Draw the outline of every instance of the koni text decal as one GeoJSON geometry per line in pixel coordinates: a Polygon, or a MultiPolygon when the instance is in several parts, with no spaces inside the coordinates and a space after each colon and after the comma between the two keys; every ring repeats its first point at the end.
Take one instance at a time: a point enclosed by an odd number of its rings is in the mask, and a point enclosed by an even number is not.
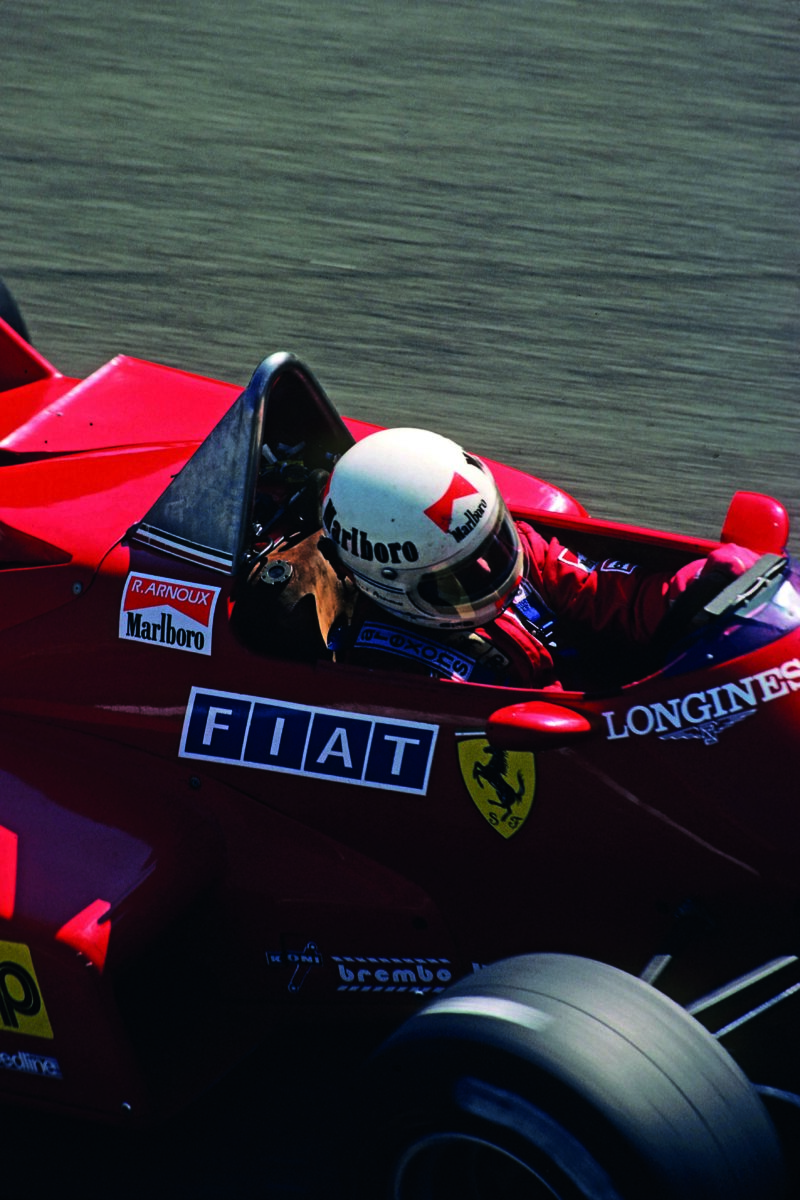
{"type": "Polygon", "coordinates": [[[662,739],[700,739],[707,745],[715,744],[721,732],[755,713],[761,705],[800,690],[800,659],[792,659],[753,675],[661,702],[635,705],[624,711],[608,711],[603,713],[606,723],[608,740],[655,735],[662,739]]]}
{"type": "Polygon", "coordinates": [[[425,794],[438,730],[436,725],[406,721],[284,702],[274,699],[194,688],[188,703],[179,752],[181,757],[245,766],[410,793],[425,794]]]}
{"type": "Polygon", "coordinates": [[[157,645],[207,655],[211,653],[213,615],[221,588],[131,572],[126,582],[120,612],[119,635],[121,639],[157,645]]]}

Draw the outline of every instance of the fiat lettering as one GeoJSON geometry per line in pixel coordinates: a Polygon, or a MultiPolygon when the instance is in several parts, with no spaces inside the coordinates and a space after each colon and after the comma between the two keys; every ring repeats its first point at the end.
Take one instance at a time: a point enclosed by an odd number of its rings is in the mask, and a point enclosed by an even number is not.
{"type": "Polygon", "coordinates": [[[438,729],[436,725],[307,706],[272,699],[193,688],[188,702],[179,752],[180,756],[239,766],[278,771],[388,790],[426,794],[438,729]]]}

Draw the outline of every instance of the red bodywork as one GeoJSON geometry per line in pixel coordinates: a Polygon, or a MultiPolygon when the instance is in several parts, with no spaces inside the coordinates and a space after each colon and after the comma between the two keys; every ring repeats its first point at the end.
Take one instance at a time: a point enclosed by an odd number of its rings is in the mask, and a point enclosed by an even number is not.
{"type": "MultiPolygon", "coordinates": [[[[481,964],[521,952],[552,950],[599,958],[637,973],[673,943],[689,912],[701,914],[676,960],[675,994],[697,995],[778,949],[797,891],[796,735],[800,724],[800,617],[753,649],[690,655],[684,666],[631,665],[626,678],[557,695],[264,655],[248,645],[236,622],[246,521],[226,549],[178,532],[240,490],[250,504],[260,443],[286,420],[292,440],[306,410],[336,448],[374,427],[338,418],[306,368],[287,357],[267,361],[246,453],[211,454],[241,389],[130,358],[117,358],[85,381],[64,378],[0,320],[0,654],[4,663],[0,750],[0,1095],[7,1100],[108,1118],[159,1115],[186,1101],[272,1029],[279,1014],[399,1014],[481,964]]],[[[593,520],[568,495],[540,480],[491,463],[512,512],[589,555],[675,568],[718,543],[593,520]]],[[[788,535],[785,511],[768,497],[737,495],[723,536],[780,553],[788,535]]]]}

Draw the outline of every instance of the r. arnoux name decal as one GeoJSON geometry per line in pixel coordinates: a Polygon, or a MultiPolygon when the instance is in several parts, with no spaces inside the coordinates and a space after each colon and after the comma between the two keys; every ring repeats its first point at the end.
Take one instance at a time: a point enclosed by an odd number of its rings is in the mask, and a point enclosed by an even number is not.
{"type": "Polygon", "coordinates": [[[132,572],[127,578],[120,611],[119,638],[163,646],[207,655],[211,654],[213,615],[221,588],[132,572]]]}
{"type": "Polygon", "coordinates": [[[760,705],[800,690],[800,659],[795,658],[753,675],[661,702],[635,705],[623,712],[608,711],[603,713],[607,726],[608,741],[654,734],[661,739],[698,739],[709,745],[716,743],[721,732],[756,712],[760,705]]]}
{"type": "Polygon", "coordinates": [[[438,730],[436,725],[399,720],[289,703],[274,699],[194,688],[190,695],[180,745],[179,756],[283,772],[403,792],[425,794],[438,730]]]}

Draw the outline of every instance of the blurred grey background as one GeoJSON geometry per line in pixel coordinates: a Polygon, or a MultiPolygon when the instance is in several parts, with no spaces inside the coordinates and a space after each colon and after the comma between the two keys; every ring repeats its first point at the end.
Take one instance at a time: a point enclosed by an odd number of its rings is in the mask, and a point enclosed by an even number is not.
{"type": "MultiPolygon", "coordinates": [[[[343,412],[379,423],[421,423],[566,486],[595,514],[715,537],[736,487],[773,492],[789,506],[799,549],[797,237],[798,233],[798,9],[786,0],[343,0],[128,0],[0,0],[0,270],[18,298],[38,348],[66,374],[86,374],[120,351],[240,383],[273,350],[291,349],[305,358],[343,412]]],[[[56,1147],[37,1117],[32,1141],[4,1116],[17,1153],[6,1156],[3,1184],[33,1197],[32,1179],[80,1171],[82,1195],[114,1196],[331,1196],[318,1138],[353,1061],[348,1049],[320,1038],[340,1056],[334,1068],[310,1081],[309,1062],[290,1062],[278,1084],[272,1051],[250,1076],[236,1075],[215,1107],[201,1110],[139,1157],[104,1134],[105,1160],[91,1138],[91,1168],[81,1164],[86,1135],[67,1133],[56,1147]]]]}
{"type": "Polygon", "coordinates": [[[594,514],[716,536],[735,487],[776,492],[800,525],[797,398],[798,32],[797,10],[785,0],[484,0],[482,4],[431,0],[308,0],[302,5],[260,0],[134,0],[124,7],[104,0],[0,0],[0,269],[19,299],[39,349],[66,373],[85,374],[119,351],[244,383],[265,353],[290,348],[307,360],[343,412],[385,423],[423,423],[567,486],[594,514]]]}

